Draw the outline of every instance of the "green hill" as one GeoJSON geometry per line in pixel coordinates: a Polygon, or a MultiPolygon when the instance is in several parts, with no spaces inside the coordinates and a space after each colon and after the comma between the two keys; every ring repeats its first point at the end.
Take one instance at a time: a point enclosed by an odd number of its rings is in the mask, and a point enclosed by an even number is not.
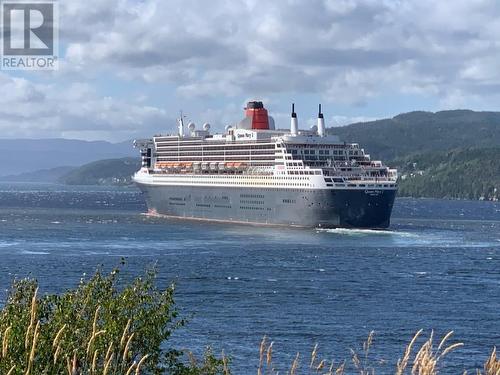
{"type": "Polygon", "coordinates": [[[391,119],[386,119],[363,123],[358,123],[343,127],[329,128],[327,133],[339,135],[343,141],[359,143],[375,159],[380,159],[387,161],[418,153],[447,151],[452,149],[472,147],[474,148],[493,147],[500,145],[500,112],[476,112],[468,110],[453,110],[433,113],[429,112],[412,112],[396,116],[391,119]]]}
{"type": "Polygon", "coordinates": [[[140,159],[136,158],[122,158],[120,159],[109,159],[88,163],[71,171],[60,178],[60,182],[71,185],[124,185],[132,183],[131,177],[136,171],[140,169],[141,163],[140,159]]]}
{"type": "Polygon", "coordinates": [[[500,147],[476,149],[472,148],[455,150],[443,152],[433,152],[414,155],[394,160],[391,164],[397,167],[400,177],[399,188],[399,196],[448,198],[471,199],[500,199],[500,164],[497,157],[500,153],[500,147]]]}

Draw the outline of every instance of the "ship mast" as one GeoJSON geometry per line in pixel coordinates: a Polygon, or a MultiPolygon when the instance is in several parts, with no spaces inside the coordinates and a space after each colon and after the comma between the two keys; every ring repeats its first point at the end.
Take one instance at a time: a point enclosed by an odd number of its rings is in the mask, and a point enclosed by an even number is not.
{"type": "Polygon", "coordinates": [[[184,135],[184,125],[183,118],[184,118],[182,110],[180,112],[180,118],[178,120],[178,133],[180,138],[182,138],[184,135]]]}

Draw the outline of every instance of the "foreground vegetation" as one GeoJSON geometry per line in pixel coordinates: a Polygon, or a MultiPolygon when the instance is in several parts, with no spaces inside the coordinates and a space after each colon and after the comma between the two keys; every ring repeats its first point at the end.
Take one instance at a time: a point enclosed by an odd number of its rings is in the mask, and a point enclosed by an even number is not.
{"type": "MultiPolygon", "coordinates": [[[[130,375],[135,374],[230,375],[230,362],[227,356],[216,357],[209,348],[202,359],[198,360],[188,351],[169,348],[169,339],[172,333],[186,323],[178,315],[174,302],[174,285],[160,291],[155,284],[155,272],[151,271],[127,285],[121,286],[118,279],[119,271],[115,270],[106,275],[99,271],[87,280],[82,279],[77,288],[58,295],[40,295],[36,280],[26,279],[14,282],[4,305],[0,311],[0,375],[13,375],[63,374],[72,375],[130,375]]],[[[364,343],[360,352],[351,351],[351,359],[339,363],[320,358],[317,345],[312,351],[311,355],[303,357],[298,353],[289,367],[278,370],[274,363],[273,343],[264,338],[260,345],[257,375],[300,374],[315,374],[332,375],[353,374],[366,375],[378,373],[377,364],[371,364],[370,355],[374,336],[372,331],[364,343]]],[[[452,332],[447,333],[436,346],[432,332],[428,339],[419,345],[420,330],[402,351],[402,355],[395,363],[394,374],[435,375],[442,367],[442,359],[464,344],[460,343],[450,344],[452,332]]],[[[476,375],[500,375],[500,362],[494,348],[483,368],[477,371],[476,375]]]]}
{"type": "MultiPolygon", "coordinates": [[[[281,373],[292,375],[304,374],[339,375],[355,374],[362,375],[374,375],[380,373],[387,373],[387,370],[379,371],[376,364],[369,359],[374,337],[373,330],[363,344],[361,353],[351,350],[351,360],[338,361],[323,359],[319,356],[317,344],[313,349],[310,355],[303,358],[298,352],[289,368],[279,372],[275,367],[273,360],[273,342],[269,343],[266,337],[262,340],[259,353],[260,357],[257,375],[277,375],[281,373]]],[[[415,344],[423,332],[419,330],[404,349],[402,356],[397,360],[393,373],[397,375],[411,374],[416,375],[437,375],[443,368],[443,359],[464,344],[459,342],[450,344],[448,343],[454,332],[450,332],[443,337],[436,346],[433,333],[420,345],[415,344]]],[[[479,375],[500,375],[500,361],[497,357],[496,349],[494,348],[484,365],[482,369],[478,369],[472,374],[479,375]]],[[[466,371],[461,375],[467,375],[466,371]]]]}
{"type": "Polygon", "coordinates": [[[82,280],[76,289],[57,295],[39,295],[37,280],[25,279],[14,282],[5,305],[0,312],[0,375],[69,374],[127,375],[143,373],[154,374],[222,374],[228,359],[218,359],[208,350],[204,358],[197,362],[189,352],[168,348],[168,340],[174,330],[184,325],[184,321],[178,317],[174,302],[174,285],[159,291],[155,284],[155,272],[151,271],[122,288],[118,287],[118,269],[106,275],[98,272],[88,280],[82,280]],[[182,361],[189,354],[191,361],[182,361]]]}

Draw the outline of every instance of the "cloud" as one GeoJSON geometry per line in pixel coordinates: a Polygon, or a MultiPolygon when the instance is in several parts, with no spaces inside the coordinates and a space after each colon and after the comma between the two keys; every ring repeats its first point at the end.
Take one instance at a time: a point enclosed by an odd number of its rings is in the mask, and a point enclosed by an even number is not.
{"type": "MultiPolygon", "coordinates": [[[[306,2],[280,0],[275,2],[213,0],[208,7],[197,1],[170,1],[150,0],[138,3],[129,1],[110,2],[91,1],[82,7],[69,2],[63,14],[76,16],[76,30],[88,29],[88,34],[69,42],[67,58],[69,63],[76,65],[120,67],[133,77],[153,77],[176,83],[178,94],[190,97],[195,96],[238,95],[244,93],[288,92],[293,91],[324,92],[327,99],[332,97],[328,92],[337,90],[336,85],[347,91],[345,102],[362,101],[389,87],[395,90],[407,81],[439,81],[440,92],[453,91],[459,85],[467,85],[459,74],[477,55],[490,56],[494,62],[498,54],[499,8],[496,1],[459,1],[452,3],[428,1],[378,1],[366,0],[352,1],[314,0],[306,2]],[[415,68],[397,80],[384,78],[402,66],[411,64],[415,68]]],[[[497,68],[492,74],[498,80],[499,74],[497,68]]]]}
{"type": "MultiPolygon", "coordinates": [[[[58,134],[122,134],[155,128],[173,116],[167,115],[185,103],[197,108],[196,116],[212,122],[227,123],[238,113],[232,105],[248,97],[286,98],[311,96],[355,113],[381,97],[390,100],[383,111],[396,114],[400,108],[391,106],[401,95],[424,99],[436,109],[447,106],[474,104],[479,109],[496,104],[500,85],[500,40],[500,6],[497,0],[439,2],[428,0],[312,0],[308,1],[280,0],[269,2],[258,0],[213,0],[209,3],[192,0],[89,0],[84,2],[61,1],[61,43],[64,47],[60,71],[45,79],[29,77],[19,79],[3,75],[2,79],[9,89],[0,101],[0,112],[6,116],[2,121],[5,128],[9,119],[20,121],[19,131],[23,134],[58,134]],[[160,92],[162,86],[169,100],[162,104],[152,98],[160,92]],[[117,83],[124,88],[119,94],[107,88],[117,83]],[[14,103],[21,109],[17,112],[12,109],[14,103]]],[[[353,113],[345,113],[344,118],[357,118],[353,113]]],[[[364,113],[361,117],[377,117],[370,114],[364,113]]]]}
{"type": "Polygon", "coordinates": [[[136,104],[110,97],[101,97],[90,85],[83,83],[73,83],[64,88],[50,84],[35,84],[23,78],[14,78],[2,73],[0,77],[0,84],[3,90],[9,94],[0,96],[0,131],[3,137],[38,137],[42,134],[46,137],[57,137],[62,136],[89,139],[108,139],[116,141],[121,141],[139,135],[144,135],[173,122],[166,114],[164,110],[152,106],[136,104]]]}

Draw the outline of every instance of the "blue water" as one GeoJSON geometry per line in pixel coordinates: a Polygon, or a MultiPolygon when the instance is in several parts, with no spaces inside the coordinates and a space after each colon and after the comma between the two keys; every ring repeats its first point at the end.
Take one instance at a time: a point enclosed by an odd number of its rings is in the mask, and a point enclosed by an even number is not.
{"type": "Polygon", "coordinates": [[[184,316],[189,317],[189,325],[174,335],[173,344],[201,353],[206,345],[212,345],[218,354],[223,349],[232,356],[234,373],[256,374],[260,339],[266,334],[274,342],[275,358],[283,373],[297,352],[303,353],[303,363],[307,363],[313,346],[318,342],[321,356],[338,360],[350,357],[349,348],[358,349],[370,330],[375,330],[374,348],[370,356],[382,373],[391,373],[407,342],[418,329],[435,330],[438,337],[451,329],[465,346],[450,355],[449,373],[460,373],[481,366],[493,345],[500,346],[500,203],[487,202],[398,199],[395,205],[391,230],[386,232],[363,230],[308,230],[213,224],[162,219],[143,215],[145,206],[137,190],[124,188],[68,187],[53,185],[0,184],[0,300],[5,297],[5,290],[13,278],[30,275],[37,278],[44,292],[59,292],[76,285],[84,272],[90,274],[101,264],[108,269],[118,265],[122,256],[128,260],[123,276],[127,278],[140,274],[147,266],[157,262],[160,285],[166,285],[174,279],[177,284],[177,302],[184,316]]]}

